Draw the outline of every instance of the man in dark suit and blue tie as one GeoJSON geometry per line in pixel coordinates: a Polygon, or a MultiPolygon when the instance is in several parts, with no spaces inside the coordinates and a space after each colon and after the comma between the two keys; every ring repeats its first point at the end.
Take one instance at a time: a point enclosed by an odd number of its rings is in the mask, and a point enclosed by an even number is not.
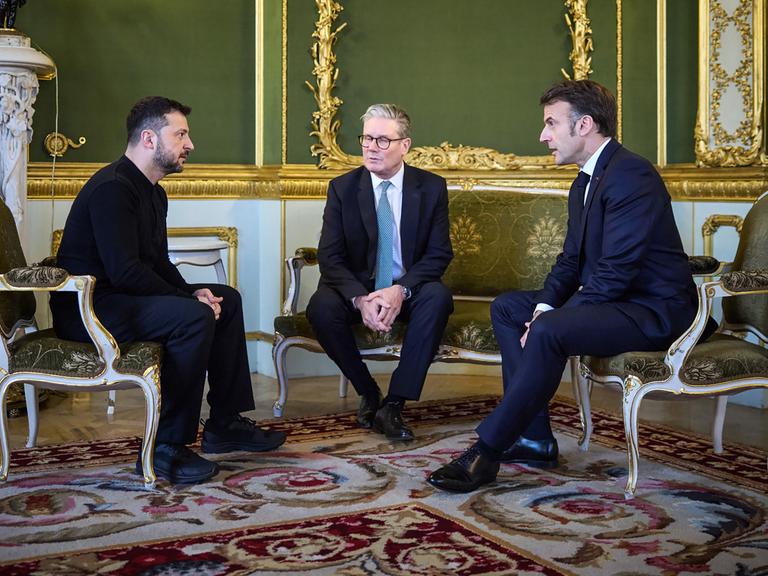
{"type": "Polygon", "coordinates": [[[551,151],[557,165],[577,164],[581,170],[570,191],[568,228],[564,246],[541,291],[504,293],[493,302],[491,312],[494,329],[502,354],[504,395],[498,407],[477,426],[478,441],[459,457],[431,474],[428,482],[447,491],[468,492],[495,480],[501,462],[518,462],[545,468],[557,465],[558,448],[549,424],[548,403],[556,391],[569,355],[611,356],[630,350],[664,350],[691,324],[696,310],[696,292],[671,207],[671,201],[663,181],[651,163],[616,142],[616,104],[613,95],[604,87],[589,80],[565,81],[550,88],[540,99],[544,109],[544,126],[540,138],[551,151]]]}
{"type": "Polygon", "coordinates": [[[453,256],[449,235],[447,186],[444,179],[432,173],[409,166],[403,160],[410,147],[410,119],[405,111],[393,104],[375,104],[362,116],[363,134],[359,137],[365,165],[330,181],[318,251],[318,259],[321,276],[317,290],[309,302],[307,316],[322,347],[353,385],[361,398],[356,421],[364,428],[372,428],[392,440],[411,441],[414,435],[402,418],[401,412],[405,401],[418,399],[428,370],[453,307],[451,292],[439,281],[453,256]],[[360,355],[353,336],[352,325],[362,323],[372,331],[389,332],[396,320],[408,320],[399,363],[392,375],[387,396],[383,399],[379,388],[360,355]]]}

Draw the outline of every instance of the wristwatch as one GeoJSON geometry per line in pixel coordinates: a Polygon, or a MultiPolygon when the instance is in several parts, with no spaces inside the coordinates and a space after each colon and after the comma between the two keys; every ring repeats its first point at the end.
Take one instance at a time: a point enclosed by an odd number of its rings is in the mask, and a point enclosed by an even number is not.
{"type": "Polygon", "coordinates": [[[400,285],[400,286],[404,300],[408,300],[412,297],[412,292],[410,288],[406,287],[407,286],[400,285]]]}

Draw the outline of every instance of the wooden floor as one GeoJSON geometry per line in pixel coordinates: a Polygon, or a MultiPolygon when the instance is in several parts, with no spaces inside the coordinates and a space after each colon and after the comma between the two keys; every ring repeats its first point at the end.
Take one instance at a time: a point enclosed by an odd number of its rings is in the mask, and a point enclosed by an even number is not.
{"type": "MultiPolygon", "coordinates": [[[[81,393],[64,396],[55,393],[42,409],[38,445],[56,444],[76,440],[100,439],[141,435],[143,426],[143,397],[138,390],[118,391],[116,414],[108,418],[106,414],[106,394],[81,393]]],[[[357,409],[358,398],[351,388],[348,398],[338,398],[338,378],[336,377],[295,379],[290,382],[290,392],[284,417],[321,415],[357,409]]],[[[709,398],[688,398],[680,400],[644,400],[639,417],[646,422],[657,422],[683,430],[689,430],[709,436],[714,412],[714,401],[709,398]]],[[[429,375],[421,399],[426,400],[500,393],[501,385],[499,378],[494,376],[429,375]]],[[[726,417],[724,440],[768,449],[768,411],[731,404],[726,417]]],[[[246,415],[257,420],[272,419],[271,407],[277,392],[276,379],[254,374],[253,383],[257,409],[246,415]]],[[[620,395],[618,389],[596,385],[592,397],[592,407],[620,414],[620,395]]],[[[10,440],[12,449],[23,447],[27,433],[26,417],[10,418],[10,440]]],[[[570,384],[562,383],[558,395],[572,396],[570,384]]],[[[379,380],[383,390],[387,388],[388,376],[382,376],[379,380]]],[[[207,405],[203,405],[203,418],[207,413],[207,405]]]]}

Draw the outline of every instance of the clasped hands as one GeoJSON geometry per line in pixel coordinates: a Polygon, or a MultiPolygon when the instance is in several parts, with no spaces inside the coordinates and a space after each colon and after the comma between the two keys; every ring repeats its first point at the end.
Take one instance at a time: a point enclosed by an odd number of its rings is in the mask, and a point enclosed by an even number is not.
{"type": "Polygon", "coordinates": [[[397,284],[386,288],[380,289],[363,296],[359,296],[354,299],[354,307],[360,311],[364,325],[373,331],[382,332],[390,332],[393,324],[400,312],[404,298],[402,288],[397,284]]]}
{"type": "Polygon", "coordinates": [[[201,302],[209,306],[213,310],[216,320],[218,320],[221,312],[221,308],[219,303],[223,301],[223,298],[215,296],[208,288],[202,288],[193,292],[193,295],[201,302]]]}

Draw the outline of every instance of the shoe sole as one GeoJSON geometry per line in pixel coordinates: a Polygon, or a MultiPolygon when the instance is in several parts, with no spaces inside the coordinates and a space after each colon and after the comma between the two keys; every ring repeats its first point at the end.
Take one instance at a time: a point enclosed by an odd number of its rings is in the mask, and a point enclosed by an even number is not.
{"type": "Polygon", "coordinates": [[[525,460],[521,459],[514,459],[512,460],[502,460],[499,462],[506,464],[522,464],[533,468],[544,469],[549,469],[557,467],[560,463],[557,461],[525,460]]]}
{"type": "MultiPolygon", "coordinates": [[[[208,480],[217,475],[219,471],[219,467],[217,465],[213,472],[197,475],[188,475],[184,476],[172,475],[165,471],[155,467],[154,470],[156,477],[163,479],[173,484],[191,484],[200,483],[208,480]]],[[[136,466],[136,472],[138,475],[143,476],[143,470],[140,466],[136,466]]]]}
{"type": "Polygon", "coordinates": [[[384,435],[386,439],[393,441],[402,441],[407,442],[412,441],[416,438],[412,435],[409,437],[395,436],[387,435],[383,430],[383,429],[378,426],[374,423],[372,426],[372,430],[377,433],[384,435]]]}
{"type": "Polygon", "coordinates": [[[486,487],[491,487],[496,484],[496,480],[490,481],[492,482],[482,483],[474,487],[467,489],[460,489],[439,485],[438,483],[434,483],[429,479],[427,479],[427,483],[436,488],[443,491],[456,494],[465,494],[477,491],[481,488],[486,487]]]}
{"type": "Polygon", "coordinates": [[[235,452],[239,451],[250,452],[264,452],[273,450],[281,446],[285,442],[285,438],[282,441],[265,444],[261,444],[234,442],[206,443],[204,440],[201,444],[201,452],[208,454],[213,454],[235,452]]]}

